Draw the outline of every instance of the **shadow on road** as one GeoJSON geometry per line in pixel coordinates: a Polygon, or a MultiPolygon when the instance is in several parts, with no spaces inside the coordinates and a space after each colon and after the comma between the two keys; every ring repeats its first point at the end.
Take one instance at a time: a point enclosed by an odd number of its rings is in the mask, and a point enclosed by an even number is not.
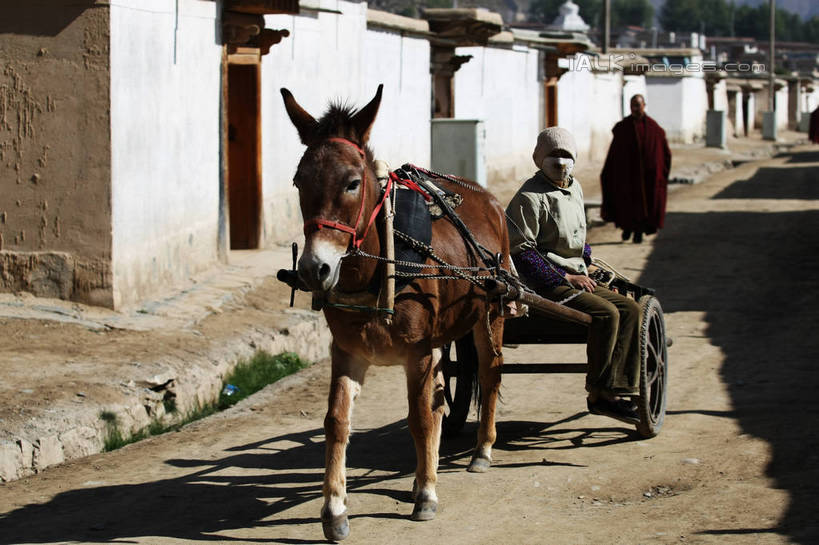
{"type": "MultiPolygon", "coordinates": [[[[165,462],[177,468],[189,468],[193,471],[179,478],[159,480],[130,485],[98,486],[63,492],[45,504],[25,506],[0,516],[0,544],[78,541],[129,543],[129,537],[162,536],[192,541],[255,542],[247,537],[233,539],[223,533],[233,530],[288,524],[316,523],[317,539],[321,533],[318,517],[306,519],[285,518],[267,519],[292,507],[321,497],[324,460],[324,430],[314,429],[306,432],[275,437],[265,441],[233,447],[227,456],[217,459],[172,459],[165,462]],[[48,521],[48,524],[33,524],[36,520],[48,521]]],[[[352,491],[406,476],[414,471],[414,452],[405,421],[400,421],[381,428],[355,433],[348,451],[349,469],[367,469],[367,473],[348,478],[348,490],[352,491]]],[[[405,494],[382,488],[367,488],[367,493],[383,494],[401,501],[411,501],[409,489],[405,494]]],[[[302,543],[292,540],[267,537],[258,541],[282,543],[302,543]]]]}
{"type": "Polygon", "coordinates": [[[798,153],[790,154],[790,157],[787,163],[819,163],[819,151],[807,151],[798,153]]]}
{"type": "Polygon", "coordinates": [[[816,184],[819,167],[809,167],[792,167],[787,169],[780,167],[765,167],[758,169],[750,179],[738,181],[726,188],[713,198],[720,199],[791,199],[810,200],[819,198],[819,192],[816,184]]]}
{"type": "MultiPolygon", "coordinates": [[[[321,497],[324,462],[324,432],[319,428],[300,433],[284,435],[231,448],[226,456],[216,459],[170,459],[165,464],[192,471],[182,477],[115,486],[91,485],[87,488],[65,491],[44,504],[27,505],[0,516],[0,545],[80,541],[129,543],[146,536],[160,536],[191,541],[216,542],[234,542],[316,543],[309,540],[298,540],[276,537],[274,527],[295,524],[315,524],[316,538],[320,540],[318,509],[314,518],[287,517],[286,510],[321,497]],[[264,539],[230,536],[232,531],[262,527],[271,528],[264,539]]],[[[350,518],[406,518],[411,510],[411,490],[397,489],[392,481],[411,477],[415,468],[414,447],[405,419],[379,428],[354,432],[348,451],[348,492],[380,495],[408,504],[405,516],[394,513],[357,513],[350,518]]],[[[504,422],[498,424],[500,440],[496,446],[498,450],[540,449],[552,451],[599,446],[631,440],[629,432],[620,428],[588,429],[568,425],[586,414],[579,413],[557,422],[504,422]]],[[[462,434],[442,442],[439,473],[465,471],[475,442],[477,424],[472,422],[462,434]]],[[[573,465],[545,460],[534,465],[573,465]]]]}
{"type": "MultiPolygon", "coordinates": [[[[670,213],[639,283],[655,286],[665,312],[703,311],[707,322],[706,335],[726,356],[720,373],[733,401],[733,414],[745,432],[769,442],[773,457],[766,471],[774,487],[786,490],[791,498],[786,514],[776,530],[799,543],[819,543],[815,501],[819,491],[819,405],[816,400],[819,380],[816,358],[819,353],[819,292],[816,280],[819,267],[819,211],[795,209],[789,212],[738,212],[670,213]]],[[[819,194],[816,178],[819,168],[762,168],[750,179],[735,182],[714,198],[817,199],[819,194]]],[[[793,163],[814,159],[815,153],[796,154],[793,163]]]]}

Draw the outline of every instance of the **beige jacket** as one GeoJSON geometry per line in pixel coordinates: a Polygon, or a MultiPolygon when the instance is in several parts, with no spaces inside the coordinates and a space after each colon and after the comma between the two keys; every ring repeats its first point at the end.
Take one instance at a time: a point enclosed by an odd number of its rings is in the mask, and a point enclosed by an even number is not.
{"type": "Polygon", "coordinates": [[[542,172],[538,172],[523,184],[512,199],[506,209],[510,241],[510,250],[512,255],[516,255],[525,250],[535,248],[554,264],[574,274],[587,274],[587,268],[582,256],[586,238],[586,221],[581,184],[573,178],[567,188],[561,188],[553,184],[542,172]]]}

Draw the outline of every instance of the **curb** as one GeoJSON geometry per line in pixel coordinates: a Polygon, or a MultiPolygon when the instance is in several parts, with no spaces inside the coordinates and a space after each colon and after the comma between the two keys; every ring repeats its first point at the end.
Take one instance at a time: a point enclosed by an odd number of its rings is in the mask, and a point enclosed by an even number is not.
{"type": "Polygon", "coordinates": [[[780,153],[789,151],[793,147],[807,143],[806,139],[795,141],[772,143],[765,148],[752,150],[748,152],[732,155],[724,159],[706,162],[698,165],[686,167],[672,172],[669,178],[669,184],[690,185],[701,183],[714,174],[728,170],[747,162],[768,159],[774,157],[780,153]]]}
{"type": "MultiPolygon", "coordinates": [[[[102,452],[108,430],[106,422],[100,417],[102,411],[113,413],[122,431],[133,433],[148,426],[152,421],[165,417],[164,400],[171,397],[182,414],[219,398],[223,379],[241,359],[249,358],[260,349],[275,354],[288,351],[314,362],[328,357],[331,335],[322,314],[296,309],[287,309],[279,327],[254,327],[222,343],[216,348],[182,361],[178,358],[142,363],[147,367],[155,365],[165,370],[147,379],[110,385],[106,397],[110,402],[89,402],[80,407],[64,407],[71,416],[52,419],[35,418],[28,422],[23,430],[10,431],[11,439],[0,440],[0,482],[7,482],[37,473],[48,467],[102,452]]],[[[58,414],[61,407],[54,407],[49,413],[58,414]]]]}

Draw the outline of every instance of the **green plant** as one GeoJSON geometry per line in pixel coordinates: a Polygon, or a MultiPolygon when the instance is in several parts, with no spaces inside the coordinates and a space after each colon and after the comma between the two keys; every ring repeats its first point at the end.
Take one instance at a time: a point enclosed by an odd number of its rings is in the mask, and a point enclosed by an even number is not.
{"type": "Polygon", "coordinates": [[[222,391],[218,403],[219,410],[223,410],[231,406],[268,385],[309,365],[293,353],[283,353],[275,356],[263,351],[258,351],[251,359],[240,361],[230,374],[223,381],[239,389],[231,394],[222,391]]]}
{"type": "Polygon", "coordinates": [[[116,414],[110,411],[103,411],[100,413],[100,417],[106,424],[106,434],[104,440],[103,451],[106,452],[120,448],[128,442],[121,432],[116,414]]]}
{"type": "Polygon", "coordinates": [[[163,404],[166,414],[175,414],[177,411],[177,409],[175,397],[167,397],[163,399],[163,404]]]}
{"type": "Polygon", "coordinates": [[[111,411],[102,411],[99,418],[106,423],[106,432],[103,451],[108,452],[149,437],[180,429],[187,424],[206,417],[229,407],[276,381],[309,365],[293,353],[284,353],[275,356],[260,350],[251,359],[240,361],[225,380],[223,384],[232,384],[236,389],[233,395],[220,394],[219,400],[203,405],[198,405],[180,417],[174,398],[166,398],[163,403],[167,415],[176,417],[171,423],[154,418],[148,426],[128,436],[122,433],[116,414],[111,411]]]}

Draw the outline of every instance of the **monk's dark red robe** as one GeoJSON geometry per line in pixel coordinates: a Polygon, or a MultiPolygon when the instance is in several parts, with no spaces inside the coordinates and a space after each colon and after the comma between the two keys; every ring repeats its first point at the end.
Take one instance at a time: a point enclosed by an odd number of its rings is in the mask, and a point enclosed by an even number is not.
{"type": "Polygon", "coordinates": [[[603,197],[601,215],[604,220],[614,222],[617,227],[627,231],[640,231],[646,233],[653,233],[664,225],[668,177],[671,165],[671,155],[664,131],[654,120],[647,116],[639,121],[630,116],[617,123],[613,129],[613,138],[601,176],[602,192],[603,197]]]}
{"type": "Polygon", "coordinates": [[[819,143],[819,107],[812,112],[810,116],[809,131],[809,138],[811,142],[815,143],[819,143]]]}

